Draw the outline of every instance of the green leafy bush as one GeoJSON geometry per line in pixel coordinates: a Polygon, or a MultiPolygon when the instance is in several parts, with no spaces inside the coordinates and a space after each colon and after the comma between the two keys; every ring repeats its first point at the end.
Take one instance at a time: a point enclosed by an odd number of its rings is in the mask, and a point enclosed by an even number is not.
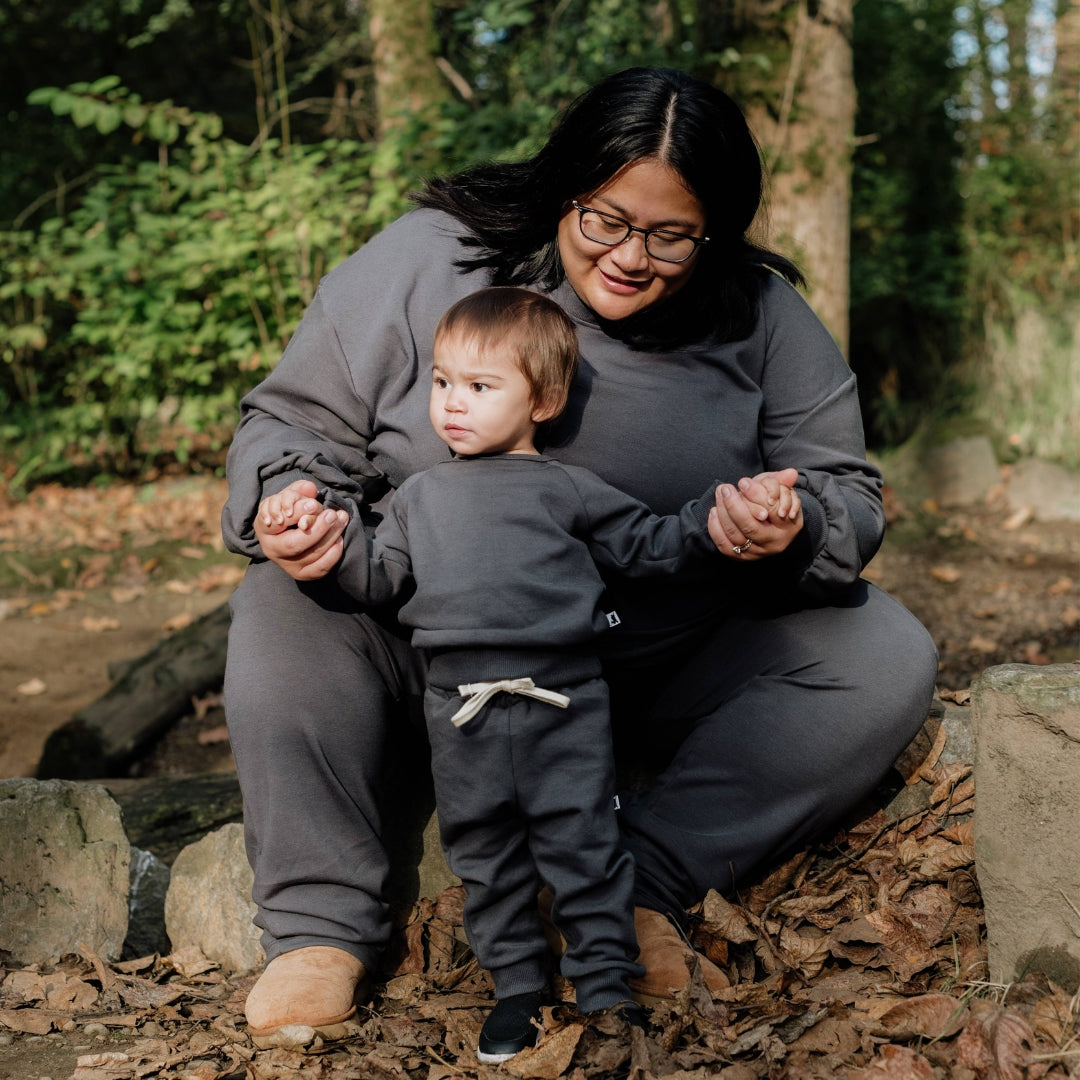
{"type": "Polygon", "coordinates": [[[35,91],[33,101],[103,133],[125,124],[137,140],[151,140],[158,145],[157,160],[128,161],[102,170],[67,218],[48,218],[36,232],[0,232],[0,258],[9,271],[0,289],[0,409],[6,446],[14,446],[22,478],[64,471],[82,459],[119,471],[130,471],[165,451],[182,454],[192,434],[226,434],[235,421],[238,398],[272,366],[324,273],[361,243],[375,223],[370,220],[369,148],[355,141],[331,140],[309,147],[266,141],[254,150],[223,137],[217,116],[195,113],[169,102],[146,104],[108,78],[95,83],[35,91]]]}

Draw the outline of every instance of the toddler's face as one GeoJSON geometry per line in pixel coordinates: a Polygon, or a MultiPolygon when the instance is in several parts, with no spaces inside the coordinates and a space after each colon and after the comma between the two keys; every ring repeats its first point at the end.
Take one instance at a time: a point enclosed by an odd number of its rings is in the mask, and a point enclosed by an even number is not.
{"type": "Polygon", "coordinates": [[[504,350],[492,349],[481,352],[475,343],[465,343],[444,336],[435,344],[433,376],[429,415],[435,431],[444,442],[459,455],[494,453],[536,453],[533,442],[539,413],[530,401],[530,385],[513,358],[504,350]]]}

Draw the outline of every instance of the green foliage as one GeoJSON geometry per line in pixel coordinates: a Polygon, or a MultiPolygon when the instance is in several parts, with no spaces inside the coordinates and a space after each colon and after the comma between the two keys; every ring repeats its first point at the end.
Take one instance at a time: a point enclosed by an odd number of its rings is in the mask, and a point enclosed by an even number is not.
{"type": "MultiPolygon", "coordinates": [[[[396,125],[377,141],[370,137],[370,116],[317,98],[291,103],[320,79],[332,77],[338,90],[351,86],[365,28],[346,0],[294,0],[285,18],[280,5],[251,6],[248,17],[256,95],[255,125],[237,124],[230,114],[163,98],[149,102],[115,74],[29,91],[27,117],[50,113],[54,131],[44,143],[68,147],[90,168],[75,199],[57,197],[53,207],[39,197],[20,217],[36,225],[0,233],[0,255],[10,272],[0,289],[0,429],[21,480],[63,472],[84,461],[116,472],[137,469],[164,451],[182,456],[194,439],[223,443],[235,422],[238,399],[274,364],[324,272],[407,207],[407,194],[431,168],[432,148],[441,170],[534,150],[562,106],[602,75],[631,63],[675,63],[694,17],[691,0],[678,0],[649,11],[610,0],[479,0],[438,9],[443,47],[460,76],[455,100],[434,123],[396,125]],[[361,138],[311,139],[310,117],[322,115],[326,131],[344,132],[351,123],[361,138]]],[[[125,0],[122,12],[107,0],[96,0],[61,18],[63,42],[76,30],[103,50],[106,35],[118,36],[128,54],[144,57],[204,30],[204,11],[184,0],[125,0]]],[[[234,28],[245,7],[243,0],[222,0],[223,22],[234,28]]]]}
{"type": "Polygon", "coordinates": [[[361,243],[367,231],[369,149],[354,141],[329,140],[312,147],[288,147],[268,139],[256,153],[222,136],[220,119],[166,103],[146,104],[108,78],[89,85],[40,89],[33,98],[83,127],[108,132],[117,123],[158,144],[157,160],[132,161],[105,169],[66,219],[51,218],[36,232],[0,233],[0,255],[10,272],[0,288],[0,406],[6,443],[18,443],[19,465],[33,475],[65,470],[81,459],[103,460],[116,470],[130,470],[162,449],[154,440],[169,426],[187,432],[225,432],[235,423],[237,400],[275,361],[324,272],[361,243]]]}
{"type": "Polygon", "coordinates": [[[248,142],[258,129],[250,110],[251,74],[234,60],[248,49],[249,0],[217,0],[191,5],[191,15],[182,15],[183,3],[165,0],[0,0],[0,53],[4,58],[4,77],[0,82],[0,228],[16,228],[39,219],[37,210],[62,214],[79,199],[97,164],[155,153],[152,143],[132,144],[129,129],[121,125],[109,135],[90,134],[70,123],[59,123],[49,109],[27,106],[28,95],[46,82],[92,83],[108,72],[149,100],[179,99],[192,110],[217,112],[225,118],[233,138],[248,142]]]}
{"type": "Polygon", "coordinates": [[[694,58],[689,50],[696,5],[688,0],[652,5],[629,5],[616,0],[472,0],[441,13],[439,27],[445,50],[471,87],[471,97],[450,108],[439,140],[445,169],[452,170],[475,161],[523,156],[536,150],[559,112],[574,98],[606,74],[640,63],[684,67],[694,58]]]}
{"type": "MultiPolygon", "coordinates": [[[[85,0],[0,0],[0,38],[8,63],[0,103],[0,255],[0,430],[8,469],[27,481],[87,462],[119,472],[137,469],[160,453],[195,454],[224,443],[235,421],[237,399],[274,364],[323,273],[407,207],[407,194],[429,173],[534,152],[562,107],[603,75],[636,63],[682,67],[736,89],[742,103],[787,64],[785,34],[737,37],[738,5],[685,0],[629,5],[619,0],[436,0],[440,62],[455,91],[441,114],[376,131],[369,27],[356,0],[85,0]],[[37,85],[45,70],[65,71],[66,88],[37,85]]],[[[901,441],[930,409],[964,409],[1001,417],[1022,446],[1059,458],[1075,416],[1075,376],[1069,376],[1080,226],[1075,205],[1075,86],[1061,98],[1023,88],[1024,64],[992,62],[974,18],[1001,19],[1020,27],[1032,0],[982,0],[958,10],[952,0],[868,0],[856,4],[854,51],[859,110],[853,159],[851,360],[860,379],[868,431],[876,445],[901,441]],[[956,11],[968,11],[972,52],[958,59],[956,11]],[[1004,80],[1006,105],[990,108],[985,87],[1004,80]]]]}
{"type": "Polygon", "coordinates": [[[965,10],[961,26],[966,46],[963,88],[954,105],[963,122],[960,167],[965,245],[970,257],[964,292],[969,302],[963,374],[971,409],[993,423],[1015,452],[1080,463],[1076,432],[1080,426],[1080,368],[1076,365],[1080,304],[1076,283],[1080,268],[1080,206],[1076,198],[1080,129],[1076,108],[1076,40],[1066,24],[1076,13],[1058,5],[1058,38],[1051,65],[1038,49],[1046,44],[1046,30],[1039,30],[1040,7],[1027,0],[981,0],[965,10]]]}

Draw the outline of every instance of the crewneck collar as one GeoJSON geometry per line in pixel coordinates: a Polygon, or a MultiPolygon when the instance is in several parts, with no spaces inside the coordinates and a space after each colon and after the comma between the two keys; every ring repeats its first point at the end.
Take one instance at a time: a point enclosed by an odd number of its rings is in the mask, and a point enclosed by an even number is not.
{"type": "Polygon", "coordinates": [[[503,451],[468,455],[454,453],[452,450],[454,460],[467,462],[472,461],[483,461],[506,460],[543,461],[550,460],[543,454],[524,454],[507,452],[503,451]]]}
{"type": "Polygon", "coordinates": [[[549,295],[575,321],[594,326],[600,326],[600,320],[596,313],[582,301],[568,280],[564,279],[549,295]]]}

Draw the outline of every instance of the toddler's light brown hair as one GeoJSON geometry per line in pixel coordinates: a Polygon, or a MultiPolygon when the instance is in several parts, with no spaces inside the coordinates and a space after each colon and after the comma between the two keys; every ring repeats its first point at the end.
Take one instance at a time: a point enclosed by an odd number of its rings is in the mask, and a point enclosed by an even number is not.
{"type": "Polygon", "coordinates": [[[517,287],[487,287],[468,295],[451,306],[443,315],[436,329],[435,341],[450,337],[465,345],[475,347],[480,355],[489,350],[508,349],[513,352],[519,368],[529,384],[531,405],[550,412],[550,418],[557,416],[565,407],[578,360],[578,341],[574,323],[558,304],[541,294],[517,287]]]}

